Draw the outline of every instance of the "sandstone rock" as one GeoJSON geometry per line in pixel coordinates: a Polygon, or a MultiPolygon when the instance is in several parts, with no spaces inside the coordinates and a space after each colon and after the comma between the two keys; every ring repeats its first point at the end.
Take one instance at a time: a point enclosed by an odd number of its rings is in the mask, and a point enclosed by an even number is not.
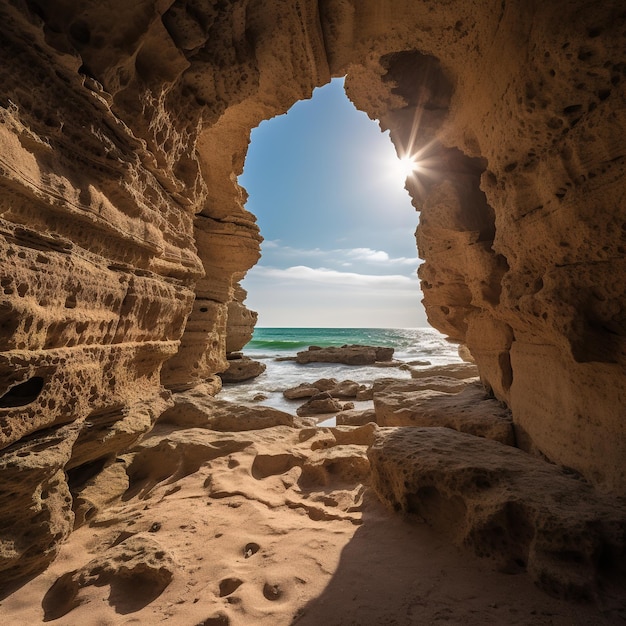
{"type": "Polygon", "coordinates": [[[160,424],[172,424],[185,427],[197,427],[220,431],[229,431],[233,432],[266,428],[281,425],[294,426],[294,416],[279,410],[269,407],[256,405],[250,406],[239,405],[207,396],[193,391],[174,394],[175,405],[163,413],[159,420],[160,424]]]}
{"type": "Polygon", "coordinates": [[[364,386],[360,384],[350,380],[346,380],[340,382],[334,387],[328,390],[332,397],[337,398],[356,398],[358,392],[364,389],[364,386]]]}
{"type": "Polygon", "coordinates": [[[431,377],[443,377],[454,378],[462,380],[476,377],[480,374],[478,369],[473,363],[459,363],[440,366],[432,366],[421,370],[411,369],[411,377],[417,379],[431,377]]]}
{"type": "MultiPolygon", "coordinates": [[[[122,459],[116,459],[116,461],[105,467],[99,472],[79,485],[73,484],[71,491],[73,498],[73,506],[75,518],[74,523],[74,530],[90,520],[101,510],[113,504],[128,490],[129,480],[126,470],[126,466],[122,459]]],[[[72,477],[74,484],[77,478],[75,471],[72,477]]]]}
{"type": "Polygon", "coordinates": [[[309,416],[336,412],[341,411],[341,404],[331,396],[329,392],[321,392],[313,396],[304,404],[298,408],[296,412],[298,416],[309,416]]]}
{"type": "Polygon", "coordinates": [[[298,399],[307,397],[311,397],[319,393],[320,393],[320,389],[315,386],[314,387],[314,383],[301,383],[301,384],[293,388],[288,389],[283,391],[283,396],[288,399],[298,399]]]}
{"type": "Polygon", "coordinates": [[[464,362],[471,363],[475,363],[475,360],[467,346],[461,343],[458,348],[458,352],[459,356],[464,362]]]}
{"type": "Polygon", "coordinates": [[[78,570],[66,573],[55,581],[43,599],[44,621],[60,619],[81,603],[81,590],[91,586],[101,587],[106,585],[110,587],[109,602],[115,606],[118,613],[125,614],[139,610],[157,598],[171,582],[175,571],[175,565],[171,556],[152,538],[140,536],[131,536],[118,545],[110,548],[101,556],[97,557],[78,570]]]}
{"type": "Polygon", "coordinates": [[[615,583],[624,573],[621,559],[626,550],[626,503],[598,495],[589,484],[555,466],[533,457],[515,448],[445,428],[390,428],[378,430],[374,444],[368,453],[372,470],[372,485],[382,501],[395,510],[419,515],[437,530],[447,535],[457,544],[471,546],[479,555],[492,558],[509,571],[526,569],[537,585],[549,592],[570,599],[597,599],[602,596],[605,585],[615,583]],[[601,555],[614,555],[606,559],[601,555]]]}
{"type": "Polygon", "coordinates": [[[337,426],[345,425],[352,426],[361,426],[372,422],[376,423],[376,417],[374,409],[358,410],[353,409],[349,410],[344,410],[337,414],[336,419],[337,426]]]}
{"type": "Polygon", "coordinates": [[[258,317],[256,312],[250,310],[243,304],[247,295],[246,291],[237,284],[234,288],[233,300],[228,303],[227,311],[226,342],[225,349],[227,354],[233,353],[243,349],[246,344],[251,340],[254,327],[258,317]]]}
{"type": "Polygon", "coordinates": [[[250,358],[251,357],[244,356],[234,359],[229,358],[227,370],[219,374],[223,382],[228,383],[242,382],[257,377],[265,371],[266,365],[250,358]]]}
{"type": "Polygon", "coordinates": [[[365,387],[353,381],[347,380],[339,382],[335,379],[321,379],[311,383],[302,383],[296,387],[288,389],[283,392],[284,397],[288,399],[295,399],[313,396],[321,392],[328,392],[333,398],[351,398],[356,397],[359,392],[364,390],[365,387]]]}
{"type": "Polygon", "coordinates": [[[477,436],[484,437],[509,445],[515,445],[515,436],[510,411],[502,406],[497,400],[488,397],[483,388],[477,384],[473,384],[454,394],[429,390],[409,392],[396,391],[396,386],[389,386],[386,391],[378,392],[374,398],[375,422],[380,426],[414,426],[418,427],[439,426],[450,428],[477,436]]]}
{"type": "Polygon", "coordinates": [[[373,399],[373,392],[374,394],[373,386],[367,387],[367,386],[358,391],[355,399],[358,401],[369,401],[373,399]]]}
{"type": "Polygon", "coordinates": [[[78,436],[79,429],[76,424],[68,424],[25,439],[4,450],[0,460],[0,509],[2,513],[0,520],[0,577],[3,582],[2,587],[43,570],[56,555],[60,545],[72,530],[74,522],[71,497],[64,468],[71,457],[72,447],[78,436]]]}
{"type": "Polygon", "coordinates": [[[130,460],[127,464],[127,472],[129,479],[129,487],[124,497],[129,498],[135,496],[146,497],[157,484],[172,477],[179,478],[194,473],[206,462],[247,448],[253,441],[244,435],[221,433],[208,433],[206,428],[188,428],[184,430],[173,429],[169,424],[158,424],[154,431],[129,453],[130,460]]]}
{"type": "Polygon", "coordinates": [[[347,346],[322,348],[315,346],[310,346],[307,351],[297,352],[296,361],[302,364],[318,362],[323,362],[340,363],[348,365],[362,365],[373,364],[378,361],[390,361],[394,352],[393,348],[378,347],[354,345],[347,346]]]}
{"type": "Polygon", "coordinates": [[[345,411],[351,410],[355,408],[355,404],[353,402],[343,403],[341,410],[342,412],[345,411]]]}
{"type": "Polygon", "coordinates": [[[315,382],[311,384],[321,392],[330,391],[337,386],[338,382],[335,378],[328,378],[324,379],[319,379],[315,381],[315,382]]]}
{"type": "Polygon", "coordinates": [[[367,483],[370,469],[366,451],[361,445],[347,444],[337,444],[327,450],[321,450],[310,457],[302,466],[301,485],[305,487],[312,485],[328,485],[331,479],[351,483],[367,483]]]}
{"type": "Polygon", "coordinates": [[[426,390],[439,391],[452,394],[457,393],[469,385],[476,382],[475,378],[460,379],[444,376],[427,376],[414,379],[378,379],[371,385],[374,399],[378,393],[392,388],[397,392],[412,392],[426,390]]]}

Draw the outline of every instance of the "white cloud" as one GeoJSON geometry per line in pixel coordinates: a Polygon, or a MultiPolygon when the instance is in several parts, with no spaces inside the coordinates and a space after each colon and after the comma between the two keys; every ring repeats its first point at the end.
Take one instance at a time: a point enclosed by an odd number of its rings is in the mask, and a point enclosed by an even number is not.
{"type": "Polygon", "coordinates": [[[264,251],[268,253],[266,256],[272,265],[281,265],[280,260],[295,261],[310,259],[317,259],[319,263],[329,266],[336,265],[340,267],[347,267],[356,262],[373,265],[378,267],[387,266],[392,271],[394,265],[417,267],[420,262],[416,253],[415,257],[391,257],[386,251],[373,249],[364,247],[323,250],[319,248],[305,249],[279,245],[279,241],[271,241],[269,246],[264,243],[264,251]]]}
{"type": "Polygon", "coordinates": [[[368,248],[355,248],[353,249],[337,252],[345,252],[350,257],[360,260],[378,262],[389,262],[389,256],[387,252],[368,248]]]}
{"type": "Polygon", "coordinates": [[[320,267],[299,265],[282,269],[271,267],[257,266],[248,273],[243,285],[248,291],[247,306],[259,313],[259,326],[314,326],[359,327],[413,327],[426,325],[424,312],[420,302],[422,295],[417,278],[397,274],[381,275],[363,274],[320,267]]]}
{"type": "Polygon", "coordinates": [[[260,266],[256,266],[251,272],[257,276],[269,278],[279,281],[300,282],[304,281],[328,285],[338,285],[376,287],[382,289],[405,287],[417,288],[417,279],[401,275],[373,275],[339,271],[322,267],[316,268],[300,265],[283,269],[260,266]]]}

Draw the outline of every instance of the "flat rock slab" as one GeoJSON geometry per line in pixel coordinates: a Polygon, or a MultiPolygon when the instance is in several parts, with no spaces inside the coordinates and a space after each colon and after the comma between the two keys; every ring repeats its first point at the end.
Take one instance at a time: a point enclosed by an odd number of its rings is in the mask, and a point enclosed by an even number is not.
{"type": "Polygon", "coordinates": [[[359,410],[357,409],[351,409],[337,413],[336,420],[337,425],[361,426],[372,422],[375,423],[376,418],[374,409],[359,410]]]}
{"type": "Polygon", "coordinates": [[[464,362],[437,366],[432,366],[422,370],[411,369],[411,377],[415,379],[436,376],[441,376],[450,378],[465,379],[477,377],[479,373],[477,366],[471,363],[464,362]]]}
{"type": "Polygon", "coordinates": [[[163,413],[159,419],[159,423],[163,424],[168,423],[183,427],[197,427],[224,432],[233,432],[262,429],[277,426],[294,426],[294,416],[290,414],[271,407],[257,405],[253,406],[240,405],[205,395],[200,391],[191,390],[173,395],[174,406],[163,413]]]}
{"type": "Polygon", "coordinates": [[[515,445],[515,436],[510,411],[502,406],[497,400],[488,397],[481,385],[476,384],[465,387],[460,393],[453,394],[430,390],[412,392],[398,391],[396,385],[390,385],[387,390],[374,394],[375,422],[382,427],[396,426],[435,427],[440,426],[495,440],[508,445],[515,445]]]}
{"type": "Polygon", "coordinates": [[[311,383],[306,382],[302,383],[295,387],[287,389],[283,391],[283,396],[288,399],[296,399],[314,396],[321,392],[328,392],[333,398],[352,398],[357,397],[358,393],[366,390],[366,386],[350,380],[346,380],[339,382],[335,379],[321,379],[311,383]]]}
{"type": "Polygon", "coordinates": [[[394,349],[386,347],[351,345],[347,345],[340,347],[334,347],[320,348],[315,346],[311,346],[305,351],[298,352],[296,356],[296,361],[301,364],[320,362],[340,363],[348,365],[369,365],[378,362],[384,362],[392,360],[394,349]]]}
{"type": "Polygon", "coordinates": [[[448,535],[453,542],[472,547],[478,555],[496,559],[505,571],[513,572],[525,569],[539,587],[552,594],[571,599],[590,599],[605,601],[611,589],[621,589],[622,600],[626,570],[626,502],[599,495],[589,484],[557,467],[509,446],[445,428],[409,428],[380,428],[368,453],[372,474],[372,486],[382,501],[395,510],[417,514],[436,529],[448,535]]]}

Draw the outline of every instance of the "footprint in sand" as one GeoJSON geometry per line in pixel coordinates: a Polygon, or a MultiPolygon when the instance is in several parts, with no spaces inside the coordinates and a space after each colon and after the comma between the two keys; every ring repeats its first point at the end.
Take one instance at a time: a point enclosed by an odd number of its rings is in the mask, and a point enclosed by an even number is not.
{"type": "Polygon", "coordinates": [[[222,613],[219,613],[214,616],[208,618],[197,624],[197,626],[229,626],[230,620],[228,616],[222,613]]]}
{"type": "Polygon", "coordinates": [[[282,595],[282,591],[279,585],[275,584],[273,585],[265,582],[263,589],[263,594],[266,599],[271,601],[275,601],[279,599],[282,595]]]}
{"type": "Polygon", "coordinates": [[[249,558],[258,552],[260,548],[259,544],[252,542],[247,544],[246,545],[243,550],[243,555],[245,559],[249,558]]]}
{"type": "Polygon", "coordinates": [[[243,581],[237,578],[226,578],[221,581],[219,585],[219,596],[224,597],[228,596],[236,591],[243,582],[243,581]]]}

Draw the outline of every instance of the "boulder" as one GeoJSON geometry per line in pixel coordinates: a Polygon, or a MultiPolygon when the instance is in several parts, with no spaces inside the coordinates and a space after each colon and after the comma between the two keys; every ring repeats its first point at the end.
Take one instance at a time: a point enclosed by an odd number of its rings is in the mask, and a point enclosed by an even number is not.
{"type": "Polygon", "coordinates": [[[191,390],[173,395],[174,406],[163,413],[159,420],[159,424],[173,424],[183,427],[198,427],[223,432],[230,431],[234,432],[267,428],[282,425],[294,427],[294,416],[274,408],[260,405],[245,406],[218,399],[191,390]]]}
{"type": "Polygon", "coordinates": [[[310,400],[298,408],[296,412],[298,416],[308,416],[338,412],[342,410],[342,405],[327,392],[321,392],[310,398],[310,400]]]}
{"type": "Polygon", "coordinates": [[[337,398],[355,398],[359,392],[365,389],[365,386],[350,380],[338,382],[335,378],[330,379],[321,379],[312,383],[302,383],[295,387],[283,391],[283,396],[288,399],[295,399],[307,397],[311,397],[321,392],[329,392],[332,397],[337,398]]]}
{"type": "Polygon", "coordinates": [[[466,387],[458,393],[452,394],[439,391],[427,390],[411,392],[398,391],[396,386],[391,386],[374,396],[375,421],[380,426],[414,426],[418,427],[441,426],[495,440],[508,445],[515,445],[515,436],[510,411],[503,407],[502,403],[488,396],[480,384],[475,383],[466,387]]]}
{"type": "Polygon", "coordinates": [[[376,418],[374,409],[359,410],[353,409],[348,410],[344,410],[337,414],[336,419],[337,426],[345,425],[352,426],[361,426],[371,422],[375,422],[376,418]]]}
{"type": "Polygon", "coordinates": [[[335,398],[354,398],[357,396],[358,392],[365,389],[365,386],[350,380],[346,380],[339,383],[328,391],[335,398]]]}
{"type": "Polygon", "coordinates": [[[515,448],[446,428],[382,428],[376,432],[374,444],[368,452],[372,473],[372,485],[379,498],[392,509],[420,516],[437,531],[446,535],[458,545],[470,546],[478,555],[494,559],[504,571],[513,572],[526,569],[536,584],[547,592],[569,599],[601,599],[604,590],[623,583],[626,566],[626,501],[599,495],[589,484],[575,475],[515,448]]]}
{"type": "Polygon", "coordinates": [[[231,359],[229,354],[228,365],[229,365],[227,370],[219,374],[220,377],[224,383],[229,383],[242,382],[257,377],[265,371],[266,365],[250,358],[246,356],[239,356],[231,359]]]}
{"type": "Polygon", "coordinates": [[[283,391],[283,396],[287,399],[299,399],[307,397],[311,397],[319,393],[320,393],[320,389],[316,388],[313,383],[302,383],[295,387],[287,389],[283,391]]]}
{"type": "Polygon", "coordinates": [[[296,356],[296,361],[301,364],[320,362],[340,363],[348,365],[368,365],[376,363],[378,361],[392,361],[394,348],[353,345],[346,345],[341,347],[332,347],[322,348],[315,346],[310,346],[308,350],[304,351],[298,352],[296,356]]]}

